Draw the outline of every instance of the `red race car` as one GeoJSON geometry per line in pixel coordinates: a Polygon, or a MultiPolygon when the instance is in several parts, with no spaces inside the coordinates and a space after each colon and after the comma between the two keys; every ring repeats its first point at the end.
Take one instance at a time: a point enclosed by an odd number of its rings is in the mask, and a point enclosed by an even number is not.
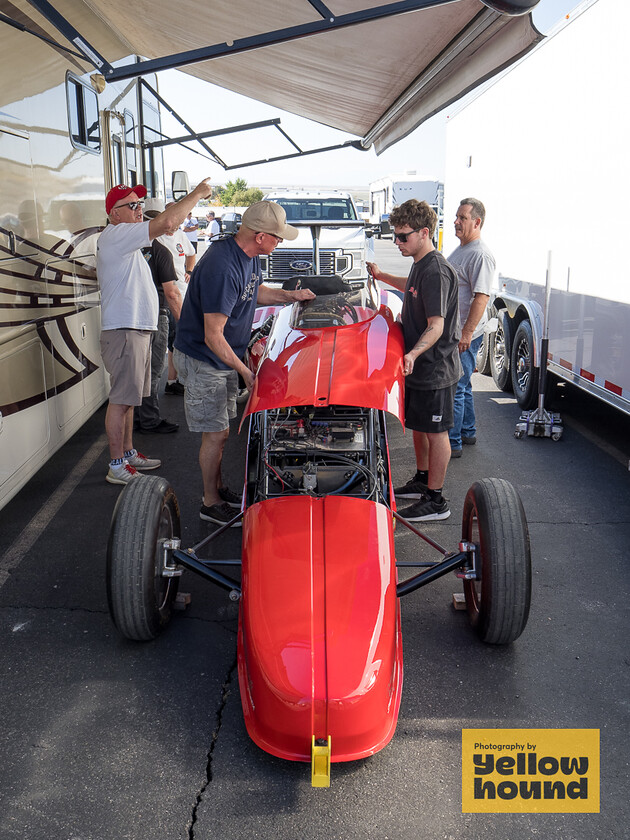
{"type": "Polygon", "coordinates": [[[461,578],[470,619],[483,642],[509,644],[522,633],[528,618],[531,582],[529,539],[523,507],[513,486],[501,479],[485,479],[472,484],[464,505],[461,543],[450,552],[398,516],[392,489],[387,439],[386,413],[404,421],[403,336],[397,320],[399,297],[379,289],[373,280],[351,286],[337,277],[315,275],[300,280],[316,293],[315,299],[260,314],[249,352],[257,377],[242,419],[250,419],[242,510],[234,515],[243,519],[241,581],[228,577],[217,562],[199,558],[200,549],[230,526],[224,525],[194,548],[181,549],[178,507],[174,491],[163,477],[146,477],[124,488],[114,511],[108,549],[108,597],[113,620],[125,637],[150,640],[167,624],[180,575],[187,568],[227,589],[239,603],[238,672],[245,723],[253,741],[267,752],[285,759],[311,762],[313,785],[329,785],[331,762],[359,759],[381,750],[394,735],[399,711],[403,671],[399,598],[453,570],[461,578]],[[403,582],[398,581],[394,535],[396,521],[409,528],[442,555],[435,563],[417,562],[423,570],[403,582]]]}

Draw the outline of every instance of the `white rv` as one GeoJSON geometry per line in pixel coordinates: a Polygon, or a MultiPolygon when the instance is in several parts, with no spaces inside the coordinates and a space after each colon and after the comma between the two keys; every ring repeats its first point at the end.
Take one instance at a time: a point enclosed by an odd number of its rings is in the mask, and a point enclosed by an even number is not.
{"type": "MultiPolygon", "coordinates": [[[[453,219],[460,199],[472,195],[485,202],[487,217],[483,235],[497,258],[498,284],[492,303],[496,330],[489,335],[488,358],[494,380],[504,391],[513,389],[520,405],[528,410],[536,406],[547,267],[550,277],[548,373],[576,385],[630,415],[630,281],[624,236],[630,180],[627,152],[627,133],[623,128],[623,82],[626,72],[627,33],[630,29],[630,5],[624,0],[588,0],[577,7],[563,26],[450,120],[447,127],[446,216],[453,219]]],[[[458,244],[447,227],[446,255],[458,244]]]]}
{"type": "Polygon", "coordinates": [[[142,141],[155,139],[160,127],[158,102],[146,87],[139,81],[112,83],[100,94],[92,87],[88,65],[73,54],[5,25],[0,28],[0,51],[5,69],[0,80],[0,502],[1,508],[107,398],[107,384],[100,357],[100,295],[94,271],[96,237],[105,222],[104,195],[115,183],[145,183],[154,196],[164,197],[162,150],[143,153],[142,141]]]}

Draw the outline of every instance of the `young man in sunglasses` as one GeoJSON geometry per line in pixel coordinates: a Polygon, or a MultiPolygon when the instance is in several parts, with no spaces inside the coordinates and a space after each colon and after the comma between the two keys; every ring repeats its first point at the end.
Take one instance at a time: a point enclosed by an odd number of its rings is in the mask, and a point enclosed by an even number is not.
{"type": "Polygon", "coordinates": [[[403,308],[401,317],[405,350],[403,361],[405,380],[405,426],[412,429],[417,471],[413,478],[403,486],[394,490],[396,498],[413,499],[415,503],[399,511],[401,516],[410,521],[442,520],[450,517],[450,508],[442,493],[451,451],[448,430],[452,427],[454,395],[461,372],[458,350],[459,337],[458,312],[458,286],[456,273],[432,242],[438,217],[427,203],[412,199],[393,209],[390,215],[390,224],[394,231],[394,240],[403,256],[412,256],[413,264],[408,278],[387,274],[375,264],[367,263],[376,280],[387,283],[404,292],[403,308]]]}
{"type": "Polygon", "coordinates": [[[110,450],[110,463],[106,479],[109,483],[123,485],[141,476],[140,470],[158,469],[162,462],[144,456],[133,447],[133,410],[151,391],[150,349],[152,332],[157,329],[159,308],[158,294],[148,264],[140,251],[162,234],[174,232],[200,199],[209,197],[212,192],[209,179],[205,179],[191,193],[150,220],[143,220],[143,205],[147,190],[143,185],[129,186],[117,185],[107,193],[105,205],[109,223],[97,240],[97,274],[101,290],[101,349],[104,365],[110,376],[111,386],[105,424],[110,450]]]}

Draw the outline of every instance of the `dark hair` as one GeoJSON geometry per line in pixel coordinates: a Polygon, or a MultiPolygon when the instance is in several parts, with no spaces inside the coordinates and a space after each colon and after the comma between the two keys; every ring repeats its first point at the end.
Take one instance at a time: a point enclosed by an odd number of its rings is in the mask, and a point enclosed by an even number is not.
{"type": "Polygon", "coordinates": [[[393,209],[390,214],[389,221],[391,227],[403,227],[407,225],[414,229],[418,229],[427,228],[429,232],[429,238],[433,238],[437,223],[437,216],[434,210],[424,201],[419,201],[416,199],[410,199],[399,206],[393,209]]]}
{"type": "Polygon", "coordinates": [[[460,200],[460,206],[465,205],[471,205],[471,215],[473,219],[478,218],[481,220],[480,228],[483,227],[485,220],[485,207],[481,201],[472,197],[468,197],[460,200]]]}

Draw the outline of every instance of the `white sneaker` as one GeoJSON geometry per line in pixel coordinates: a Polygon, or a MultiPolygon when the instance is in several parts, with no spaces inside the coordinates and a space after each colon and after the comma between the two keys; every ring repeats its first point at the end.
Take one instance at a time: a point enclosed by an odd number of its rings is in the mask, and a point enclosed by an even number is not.
{"type": "Polygon", "coordinates": [[[152,459],[137,451],[135,455],[126,459],[129,465],[136,470],[151,470],[156,469],[161,466],[161,461],[158,459],[152,459]]]}
{"type": "Polygon", "coordinates": [[[125,485],[135,479],[143,477],[135,468],[131,466],[125,461],[122,465],[114,467],[110,465],[108,473],[106,476],[106,481],[113,484],[125,485]]]}

